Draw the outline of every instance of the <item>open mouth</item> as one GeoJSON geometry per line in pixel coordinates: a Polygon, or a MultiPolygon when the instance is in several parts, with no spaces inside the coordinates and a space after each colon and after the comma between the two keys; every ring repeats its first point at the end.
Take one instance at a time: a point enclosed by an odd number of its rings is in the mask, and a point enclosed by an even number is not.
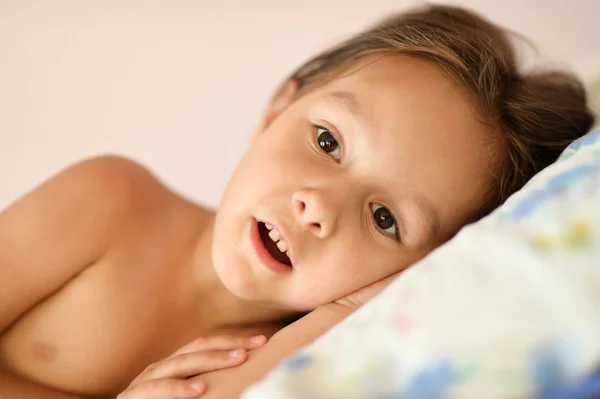
{"type": "Polygon", "coordinates": [[[265,248],[275,260],[283,264],[291,267],[292,265],[291,261],[287,253],[288,250],[287,243],[279,237],[279,232],[271,226],[259,221],[258,224],[258,229],[261,240],[265,248]]]}

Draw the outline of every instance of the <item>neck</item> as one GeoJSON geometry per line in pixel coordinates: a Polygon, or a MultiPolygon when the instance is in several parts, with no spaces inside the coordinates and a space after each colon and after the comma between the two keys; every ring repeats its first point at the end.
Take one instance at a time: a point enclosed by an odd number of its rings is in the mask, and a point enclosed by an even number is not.
{"type": "Polygon", "coordinates": [[[197,242],[192,264],[193,268],[195,288],[194,289],[198,296],[203,322],[215,329],[256,326],[269,324],[290,322],[297,318],[299,313],[265,306],[243,300],[231,293],[222,283],[215,271],[212,260],[212,239],[216,214],[212,212],[207,215],[206,222],[197,242]]]}

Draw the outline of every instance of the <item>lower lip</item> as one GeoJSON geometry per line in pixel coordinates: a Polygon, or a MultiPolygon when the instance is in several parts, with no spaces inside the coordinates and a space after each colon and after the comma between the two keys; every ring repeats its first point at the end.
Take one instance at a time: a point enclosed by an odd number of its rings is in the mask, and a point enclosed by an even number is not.
{"type": "Polygon", "coordinates": [[[281,263],[272,257],[268,251],[265,247],[260,236],[258,225],[258,221],[255,219],[253,219],[250,234],[250,240],[253,247],[258,260],[263,265],[270,270],[277,273],[283,273],[290,272],[294,269],[287,265],[281,263]]]}

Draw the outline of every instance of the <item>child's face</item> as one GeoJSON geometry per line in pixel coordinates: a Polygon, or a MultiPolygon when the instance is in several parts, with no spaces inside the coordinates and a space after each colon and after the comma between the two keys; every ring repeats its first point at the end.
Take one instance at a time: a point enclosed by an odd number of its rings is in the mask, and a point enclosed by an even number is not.
{"type": "Polygon", "coordinates": [[[363,61],[364,67],[334,80],[293,102],[256,138],[231,179],[217,215],[213,246],[213,259],[218,275],[231,292],[245,299],[296,310],[309,310],[339,298],[407,267],[447,240],[472,217],[484,200],[491,166],[490,136],[478,121],[467,95],[431,62],[401,55],[363,61]],[[278,246],[289,251],[292,267],[276,261],[270,254],[284,260],[264,223],[271,224],[284,239],[278,246]]]}

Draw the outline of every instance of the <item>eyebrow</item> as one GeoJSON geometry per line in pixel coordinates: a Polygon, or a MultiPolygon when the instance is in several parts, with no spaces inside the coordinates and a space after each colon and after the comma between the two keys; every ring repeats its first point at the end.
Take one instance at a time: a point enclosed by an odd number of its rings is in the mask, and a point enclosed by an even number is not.
{"type": "Polygon", "coordinates": [[[417,205],[423,216],[426,221],[426,228],[428,231],[429,240],[430,240],[437,236],[440,224],[439,218],[438,214],[436,210],[428,200],[423,197],[419,195],[415,195],[411,197],[417,205]]]}
{"type": "Polygon", "coordinates": [[[353,116],[359,117],[361,119],[365,120],[365,114],[360,105],[355,95],[352,93],[344,91],[334,91],[327,94],[326,98],[332,100],[347,112],[353,116]]]}

